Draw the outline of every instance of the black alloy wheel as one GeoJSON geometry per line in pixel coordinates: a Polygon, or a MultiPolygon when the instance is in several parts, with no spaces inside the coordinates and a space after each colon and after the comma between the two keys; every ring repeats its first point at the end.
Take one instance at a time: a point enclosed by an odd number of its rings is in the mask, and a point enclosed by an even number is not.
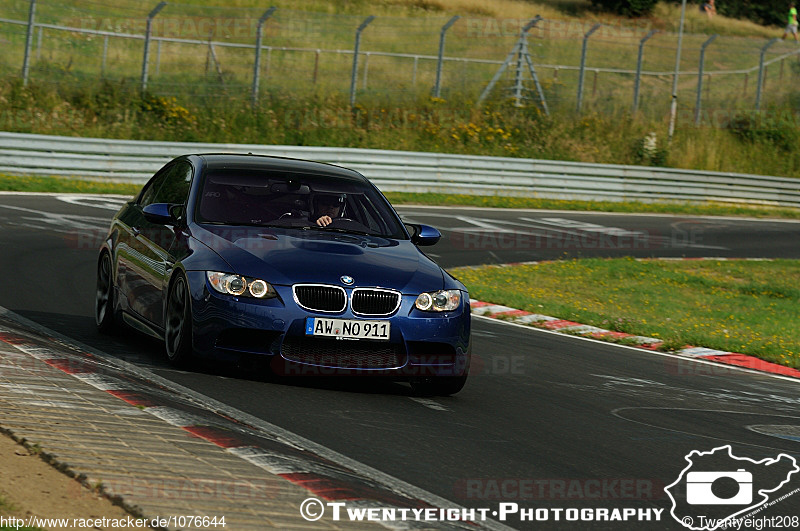
{"type": "Polygon", "coordinates": [[[174,365],[184,365],[192,356],[192,330],[191,313],[187,283],[184,276],[180,272],[170,287],[167,303],[165,333],[166,350],[168,361],[174,365]]]}
{"type": "Polygon", "coordinates": [[[96,293],[95,314],[97,327],[100,332],[107,333],[113,331],[115,327],[114,312],[114,291],[112,279],[112,271],[111,258],[109,252],[103,252],[98,263],[96,293]]]}

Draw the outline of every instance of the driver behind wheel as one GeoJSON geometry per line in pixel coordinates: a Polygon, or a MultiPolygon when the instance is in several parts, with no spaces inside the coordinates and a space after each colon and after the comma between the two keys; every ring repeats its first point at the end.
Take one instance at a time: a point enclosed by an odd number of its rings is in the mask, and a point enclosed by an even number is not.
{"type": "Polygon", "coordinates": [[[312,201],[312,211],[310,219],[314,220],[317,225],[323,227],[327,226],[332,223],[334,219],[342,216],[345,206],[346,194],[317,194],[312,201]]]}

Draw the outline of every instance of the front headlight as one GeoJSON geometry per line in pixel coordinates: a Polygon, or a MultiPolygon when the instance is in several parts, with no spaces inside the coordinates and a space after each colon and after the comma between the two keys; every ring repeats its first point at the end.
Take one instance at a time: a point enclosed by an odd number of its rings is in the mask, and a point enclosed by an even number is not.
{"type": "Polygon", "coordinates": [[[415,302],[415,307],[420,310],[425,311],[438,311],[438,312],[455,310],[459,307],[461,299],[461,294],[460,290],[442,290],[434,292],[426,292],[419,295],[415,302]]]}
{"type": "Polygon", "coordinates": [[[210,285],[219,293],[237,296],[245,296],[263,299],[276,297],[277,293],[271,285],[263,280],[227,273],[207,271],[207,278],[210,285]]]}

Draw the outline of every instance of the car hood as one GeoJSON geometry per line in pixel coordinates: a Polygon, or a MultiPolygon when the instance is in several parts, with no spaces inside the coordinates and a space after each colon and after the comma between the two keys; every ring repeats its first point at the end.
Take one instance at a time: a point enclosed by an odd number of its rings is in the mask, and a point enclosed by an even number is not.
{"type": "Polygon", "coordinates": [[[442,289],[444,285],[443,270],[423,253],[410,241],[315,230],[300,230],[239,228],[203,225],[193,232],[194,236],[216,252],[229,264],[235,273],[260,278],[277,285],[289,285],[299,283],[315,283],[343,285],[342,276],[353,277],[355,287],[378,287],[391,288],[409,294],[442,289]]]}

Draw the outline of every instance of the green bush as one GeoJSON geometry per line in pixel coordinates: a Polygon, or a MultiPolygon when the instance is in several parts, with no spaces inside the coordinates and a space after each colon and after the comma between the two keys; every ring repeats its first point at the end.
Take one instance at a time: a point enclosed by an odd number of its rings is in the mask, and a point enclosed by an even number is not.
{"type": "Polygon", "coordinates": [[[762,117],[757,115],[743,115],[731,121],[729,128],[734,135],[744,142],[770,144],[785,152],[792,152],[800,142],[800,135],[790,119],[784,120],[777,118],[762,117]]]}
{"type": "Polygon", "coordinates": [[[327,146],[403,150],[604,163],[648,165],[800,177],[800,138],[791,109],[800,106],[800,96],[784,98],[762,113],[743,113],[734,123],[711,127],[681,127],[668,150],[665,122],[623,113],[611,115],[589,110],[580,115],[560,112],[548,117],[534,104],[518,108],[501,93],[478,108],[467,96],[452,94],[447,100],[426,95],[399,104],[382,95],[364,94],[353,113],[346,93],[331,91],[306,96],[277,89],[264,92],[255,109],[246,94],[211,97],[193,93],[167,97],[140,91],[137,80],[90,82],[70,76],[67,83],[30,82],[26,88],[16,79],[0,79],[0,130],[43,134],[126,139],[327,146]]]}
{"type": "Polygon", "coordinates": [[[716,4],[717,12],[725,16],[736,18],[747,19],[763,25],[786,25],[788,21],[789,2],[786,0],[761,0],[759,1],[747,0],[736,2],[720,2],[716,4]]]}

